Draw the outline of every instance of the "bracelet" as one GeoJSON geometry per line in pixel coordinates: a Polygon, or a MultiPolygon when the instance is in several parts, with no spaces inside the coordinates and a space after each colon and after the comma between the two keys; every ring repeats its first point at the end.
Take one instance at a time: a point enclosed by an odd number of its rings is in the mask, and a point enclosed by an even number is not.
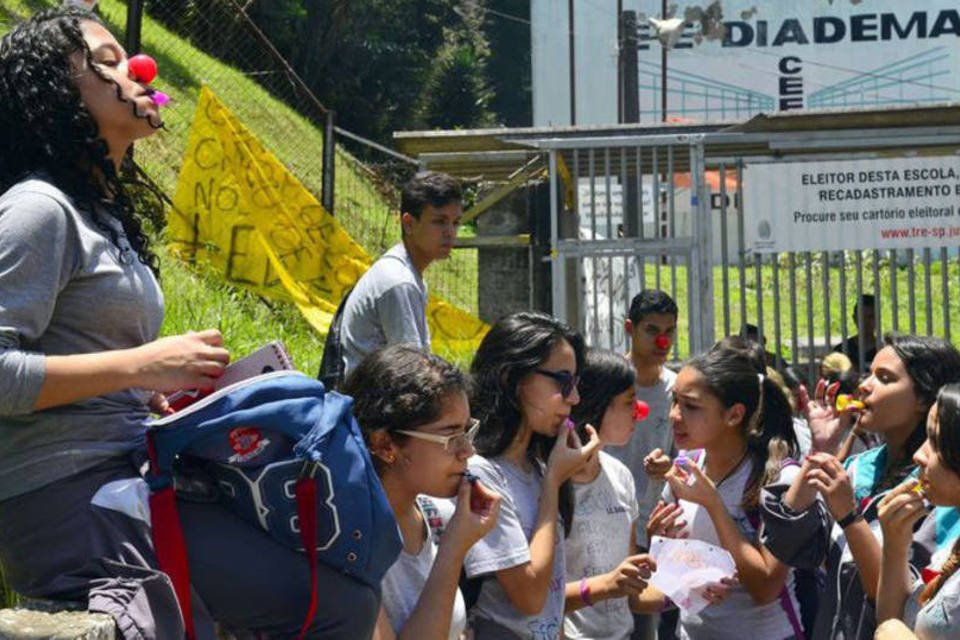
{"type": "Polygon", "coordinates": [[[837,519],[837,524],[841,529],[845,529],[849,526],[862,519],[862,515],[857,507],[854,507],[846,516],[838,520],[837,519]]]}
{"type": "Polygon", "coordinates": [[[593,607],[594,603],[591,597],[591,590],[586,577],[582,577],[580,581],[579,588],[580,598],[584,605],[593,607]]]}
{"type": "Polygon", "coordinates": [[[664,612],[676,608],[675,604],[670,597],[665,597],[663,602],[658,612],[664,612]]]}

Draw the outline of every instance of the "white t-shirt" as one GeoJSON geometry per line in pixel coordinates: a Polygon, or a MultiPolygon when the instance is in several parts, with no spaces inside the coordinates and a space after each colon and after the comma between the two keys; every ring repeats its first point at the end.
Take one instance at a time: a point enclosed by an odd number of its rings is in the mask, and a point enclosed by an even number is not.
{"type": "MultiPolygon", "coordinates": [[[[567,582],[610,572],[629,555],[633,523],[639,515],[632,474],[624,464],[604,452],[600,452],[600,473],[592,482],[581,484],[574,483],[576,506],[571,533],[565,542],[567,582]]],[[[614,640],[628,640],[632,634],[634,623],[626,597],[598,601],[593,607],[584,607],[567,614],[564,621],[564,634],[567,639],[614,640]]]]}
{"type": "MultiPolygon", "coordinates": [[[[381,583],[382,589],[382,603],[394,632],[398,633],[414,610],[431,571],[437,554],[438,545],[437,538],[433,532],[443,527],[434,527],[432,523],[441,518],[441,513],[431,499],[421,496],[418,500],[418,507],[424,519],[426,537],[418,554],[413,555],[403,551],[385,575],[381,583]]],[[[461,636],[466,624],[466,612],[463,598],[458,588],[452,613],[449,640],[457,640],[461,636]]]]}
{"type": "MultiPolygon", "coordinates": [[[[780,597],[767,605],[757,605],[744,586],[741,584],[731,588],[726,598],[719,604],[708,606],[698,614],[692,615],[680,612],[680,640],[780,640],[793,637],[795,632],[780,597]]],[[[733,473],[720,483],[718,491],[726,509],[746,539],[754,542],[758,541],[758,531],[741,505],[751,470],[751,463],[746,458],[733,473]]],[[[684,530],[691,539],[704,541],[722,547],[715,527],[706,509],[697,504],[680,500],[686,523],[684,530]]],[[[792,568],[788,573],[785,585],[790,604],[798,621],[800,609],[794,593],[794,578],[792,568]]],[[[776,482],[790,484],[799,471],[799,466],[792,464],[783,468],[776,482]]],[[[698,467],[703,468],[706,456],[705,452],[690,452],[690,458],[697,458],[698,467]]],[[[668,486],[664,493],[665,500],[674,501],[668,486]]]]}
{"type": "Polygon", "coordinates": [[[669,421],[669,414],[672,398],[672,388],[677,374],[666,367],[662,367],[660,378],[657,383],[651,386],[637,386],[635,398],[648,404],[650,410],[647,419],[636,423],[636,428],[628,444],[619,447],[609,446],[604,450],[626,465],[633,475],[639,510],[639,521],[636,533],[638,546],[647,549],[646,524],[664,489],[665,481],[650,478],[644,470],[643,460],[654,448],[659,448],[669,455],[674,446],[673,431],[669,421]]]}
{"type": "MultiPolygon", "coordinates": [[[[538,517],[540,497],[542,492],[542,474],[538,468],[527,472],[501,457],[489,459],[474,455],[469,461],[469,468],[487,486],[502,496],[501,508],[497,522],[493,529],[468,552],[464,566],[468,579],[485,575],[477,602],[470,612],[473,616],[491,621],[509,630],[520,638],[532,640],[556,640],[561,632],[565,597],[565,566],[562,522],[558,518],[552,575],[544,608],[538,615],[525,616],[516,609],[494,575],[498,571],[525,564],[531,560],[529,544],[538,517]]],[[[476,640],[495,640],[476,634],[476,640]]]]}
{"type": "MultiPolygon", "coordinates": [[[[912,597],[906,600],[904,622],[913,629],[916,636],[921,640],[952,640],[957,638],[960,627],[960,571],[953,573],[945,582],[931,600],[921,607],[918,600],[926,585],[920,579],[915,583],[912,597]]],[[[931,559],[931,567],[940,567],[950,554],[950,548],[937,552],[931,559]]]]}

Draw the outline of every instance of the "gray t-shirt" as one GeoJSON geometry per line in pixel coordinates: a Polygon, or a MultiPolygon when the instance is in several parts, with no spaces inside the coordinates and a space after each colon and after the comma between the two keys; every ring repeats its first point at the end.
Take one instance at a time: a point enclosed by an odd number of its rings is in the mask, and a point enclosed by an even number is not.
{"type": "MultiPolygon", "coordinates": [[[[426,496],[420,496],[418,500],[418,506],[424,519],[426,537],[418,554],[413,555],[403,551],[382,579],[382,603],[394,632],[398,633],[409,618],[415,608],[432,569],[438,550],[438,541],[433,532],[437,525],[442,528],[448,518],[443,518],[438,504],[426,496]]],[[[465,628],[466,618],[465,603],[458,588],[451,616],[449,640],[457,640],[465,628]]]]}
{"type": "MultiPolygon", "coordinates": [[[[500,512],[495,527],[468,552],[464,565],[468,579],[485,575],[478,599],[471,612],[475,617],[489,620],[524,640],[556,640],[561,632],[565,597],[565,566],[562,522],[558,519],[554,552],[553,571],[544,608],[538,615],[525,616],[516,609],[494,575],[498,571],[525,564],[531,560],[529,544],[538,517],[540,496],[542,492],[542,474],[538,468],[527,472],[502,458],[487,459],[480,456],[472,456],[469,461],[469,469],[494,491],[502,496],[500,512]]],[[[502,636],[486,637],[478,632],[475,640],[502,640],[502,636]]]]}
{"type": "MultiPolygon", "coordinates": [[[[79,211],[67,195],[41,178],[23,180],[0,196],[0,453],[0,500],[31,491],[127,452],[143,444],[144,422],[147,417],[146,392],[131,389],[41,411],[32,411],[45,378],[45,356],[81,354],[136,347],[156,338],[163,320],[163,298],[151,270],[143,265],[122,235],[120,251],[89,213],[79,211]]],[[[123,234],[119,220],[101,213],[98,220],[123,234]]]]}
{"type": "MultiPolygon", "coordinates": [[[[918,599],[925,587],[923,580],[919,580],[915,583],[912,596],[905,603],[904,622],[912,628],[919,640],[951,640],[956,638],[960,622],[960,572],[954,572],[943,584],[934,596],[922,608],[918,599]]],[[[952,545],[936,553],[931,559],[930,567],[941,567],[949,556],[952,545]]]]}
{"type": "MultiPolygon", "coordinates": [[[[632,474],[620,461],[600,451],[600,474],[592,481],[584,484],[574,483],[576,510],[571,533],[565,542],[566,570],[568,582],[603,574],[615,569],[630,554],[633,523],[639,515],[632,474]]],[[[591,607],[583,607],[567,614],[564,621],[565,638],[591,640],[628,640],[632,634],[634,621],[625,596],[597,602],[591,607]]]]}
{"type": "Polygon", "coordinates": [[[430,336],[426,320],[427,288],[420,274],[414,266],[402,242],[393,247],[377,260],[359,280],[351,292],[343,311],[341,329],[341,338],[345,363],[345,373],[349,374],[368,354],[384,346],[396,344],[409,344],[430,350],[430,336]]]}
{"type": "Polygon", "coordinates": [[[678,375],[666,367],[662,367],[660,378],[657,383],[651,386],[636,386],[636,398],[646,403],[650,410],[647,418],[636,424],[636,428],[628,444],[619,447],[607,446],[605,450],[626,465],[633,475],[639,509],[639,519],[636,533],[638,545],[643,549],[649,546],[646,537],[646,524],[661,495],[665,485],[664,481],[650,478],[644,470],[643,460],[654,449],[659,448],[669,455],[674,444],[672,427],[669,422],[669,414],[671,403],[673,383],[678,375]]]}

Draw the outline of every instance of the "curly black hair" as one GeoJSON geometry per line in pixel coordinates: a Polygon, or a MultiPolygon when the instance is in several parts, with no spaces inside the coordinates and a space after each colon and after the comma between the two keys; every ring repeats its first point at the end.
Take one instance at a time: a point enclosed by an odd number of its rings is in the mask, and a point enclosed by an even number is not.
{"type": "MultiPolygon", "coordinates": [[[[32,174],[43,175],[64,192],[103,229],[122,253],[117,231],[98,216],[103,210],[120,220],[124,234],[141,261],[159,275],[158,258],[151,250],[149,239],[134,208],[130,188],[141,188],[141,183],[123,179],[108,156],[108,145],[99,135],[97,123],[85,107],[72,77],[74,73],[70,59],[77,51],[84,54],[91,69],[99,74],[81,30],[81,22],[88,21],[103,24],[95,14],[76,8],[60,8],[40,12],[18,25],[0,41],[0,148],[0,193],[32,174]]],[[[118,85],[118,99],[123,99],[118,85]]],[[[113,81],[101,76],[106,83],[113,81]]]]}

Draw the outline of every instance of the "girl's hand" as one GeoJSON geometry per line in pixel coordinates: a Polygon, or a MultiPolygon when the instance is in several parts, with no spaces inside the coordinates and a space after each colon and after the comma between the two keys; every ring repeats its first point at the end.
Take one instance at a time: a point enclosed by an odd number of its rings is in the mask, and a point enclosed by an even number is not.
{"type": "Polygon", "coordinates": [[[223,348],[222,334],[217,330],[211,329],[200,332],[162,338],[145,344],[132,350],[135,354],[134,377],[136,387],[165,393],[185,389],[212,390],[215,379],[221,376],[230,359],[229,352],[223,348]]]}
{"type": "Polygon", "coordinates": [[[815,453],[808,456],[809,466],[804,479],[805,483],[811,488],[819,492],[835,520],[845,517],[857,506],[851,480],[842,465],[835,456],[825,453],[815,453]]]}
{"type": "Polygon", "coordinates": [[[659,501],[647,522],[646,529],[648,542],[654,536],[658,536],[670,538],[686,538],[689,534],[683,531],[687,523],[683,519],[683,508],[678,504],[659,501]]]}
{"type": "Polygon", "coordinates": [[[585,428],[589,438],[588,443],[582,444],[574,429],[561,425],[559,432],[547,461],[547,474],[548,478],[552,477],[557,486],[571,477],[580,470],[589,458],[600,445],[600,440],[594,427],[588,424],[585,428]]]}
{"type": "Polygon", "coordinates": [[[163,416],[173,413],[167,398],[163,393],[157,392],[152,392],[148,402],[148,407],[151,413],[157,414],[163,416]]]}
{"type": "Polygon", "coordinates": [[[480,480],[469,481],[465,475],[461,481],[457,497],[457,506],[444,533],[443,540],[449,539],[453,543],[458,544],[464,553],[491,530],[495,524],[500,510],[501,496],[492,490],[484,486],[480,480]]]}
{"type": "Polygon", "coordinates": [[[669,456],[663,452],[661,448],[656,448],[649,453],[643,460],[643,464],[644,470],[651,479],[663,480],[666,474],[670,469],[672,462],[669,456]]]}
{"type": "Polygon", "coordinates": [[[638,554],[626,558],[615,568],[604,576],[608,586],[608,592],[614,597],[622,597],[640,594],[647,586],[647,582],[652,574],[656,569],[656,565],[653,559],[647,554],[638,554]]]}
{"type": "Polygon", "coordinates": [[[836,396],[840,387],[840,383],[836,382],[828,386],[824,379],[820,379],[816,387],[815,398],[808,403],[804,414],[810,427],[814,450],[833,454],[837,452],[842,435],[852,422],[851,412],[838,413],[836,409],[836,396]]]}
{"type": "Polygon", "coordinates": [[[730,578],[724,578],[719,582],[710,583],[699,589],[698,591],[703,598],[708,601],[710,605],[715,605],[721,603],[729,594],[730,589],[738,585],[739,581],[735,575],[730,578]]]}
{"type": "Polygon", "coordinates": [[[719,502],[720,498],[713,481],[709,479],[695,463],[690,462],[683,466],[675,464],[667,474],[666,479],[674,496],[678,499],[684,500],[708,507],[719,502]]]}
{"type": "Polygon", "coordinates": [[[909,547],[913,537],[913,528],[917,521],[928,513],[928,509],[925,505],[922,495],[916,492],[919,482],[916,478],[910,478],[893,489],[878,503],[878,514],[883,534],[884,548],[897,548],[905,553],[909,547]]]}
{"type": "Polygon", "coordinates": [[[808,456],[810,465],[805,477],[806,484],[820,493],[835,520],[842,519],[857,507],[852,483],[846,471],[838,460],[832,455],[825,453],[817,453],[808,456]]]}

